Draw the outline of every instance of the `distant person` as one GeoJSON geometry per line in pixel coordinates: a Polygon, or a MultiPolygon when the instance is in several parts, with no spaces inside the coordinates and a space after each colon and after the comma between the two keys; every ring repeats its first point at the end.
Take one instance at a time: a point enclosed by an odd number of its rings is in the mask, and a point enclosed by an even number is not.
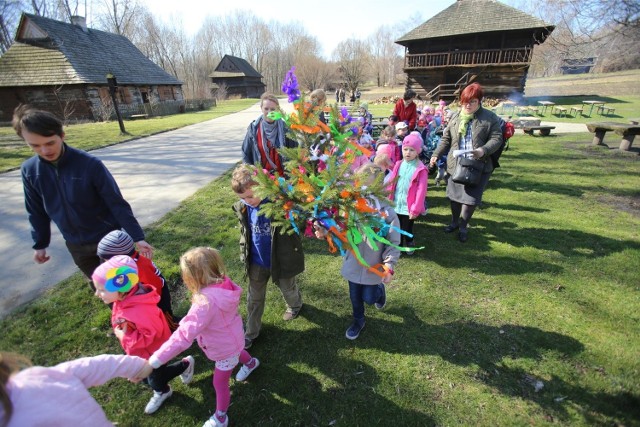
{"type": "Polygon", "coordinates": [[[397,121],[404,122],[408,125],[409,131],[414,130],[416,124],[417,118],[417,108],[414,100],[416,97],[416,92],[410,89],[409,89],[404,92],[403,99],[397,101],[394,108],[393,113],[394,116],[397,116],[397,121]]]}
{"type": "Polygon", "coordinates": [[[316,104],[320,110],[319,116],[319,120],[325,124],[328,122],[324,109],[326,104],[327,98],[325,91],[322,89],[314,89],[310,94],[310,100],[316,104]]]}
{"type": "Polygon", "coordinates": [[[59,229],[76,264],[88,279],[101,261],[96,253],[98,243],[103,236],[113,230],[124,228],[133,239],[142,255],[151,260],[154,248],[145,241],[144,233],[134,215],[130,206],[123,197],[116,182],[108,170],[99,159],[81,150],[75,149],[64,142],[65,135],[61,121],[53,114],[26,106],[20,106],[15,110],[12,123],[16,132],[36,154],[21,165],[21,172],[25,196],[25,203],[31,228],[35,261],[40,264],[47,262],[50,258],[47,253],[51,235],[50,222],[54,222],[59,229]]]}
{"type": "Polygon", "coordinates": [[[355,93],[355,100],[358,104],[360,102],[361,94],[361,92],[359,88],[356,88],[355,93]]]}
{"type": "Polygon", "coordinates": [[[335,93],[336,103],[339,103],[340,99],[340,89],[338,88],[337,87],[335,93]]]}
{"type": "Polygon", "coordinates": [[[346,100],[346,93],[344,89],[345,88],[340,88],[340,103],[344,104],[346,100]]]}
{"type": "Polygon", "coordinates": [[[213,415],[205,422],[204,427],[227,426],[229,421],[227,414],[231,399],[229,383],[232,372],[239,363],[242,365],[235,377],[237,381],[245,381],[248,377],[260,364],[259,360],[251,356],[244,348],[242,319],[238,311],[242,289],[227,276],[224,264],[218,250],[206,247],[198,247],[190,250],[181,256],[180,265],[183,281],[192,295],[192,304],[186,316],[181,320],[179,328],[172,335],[149,359],[149,368],[157,368],[187,349],[196,341],[209,360],[215,361],[213,381],[216,398],[216,409],[213,415]]]}
{"type": "Polygon", "coordinates": [[[300,237],[297,233],[289,234],[280,227],[273,225],[270,219],[260,213],[260,206],[268,201],[255,196],[252,189],[257,183],[251,170],[245,165],[241,165],[233,171],[231,182],[232,189],[240,200],[231,207],[240,223],[240,240],[241,260],[245,267],[245,273],[249,280],[249,286],[247,298],[247,313],[245,337],[245,349],[249,348],[260,333],[265,305],[266,290],[270,279],[277,285],[284,299],[287,308],[282,317],[286,321],[291,321],[298,316],[303,304],[302,296],[295,277],[305,270],[304,254],[300,237]]]}
{"type": "Polygon", "coordinates": [[[53,367],[31,366],[31,361],[25,357],[14,353],[0,352],[0,425],[4,427],[49,426],[103,426],[112,425],[101,407],[87,389],[101,385],[115,378],[132,378],[140,377],[145,366],[145,360],[135,356],[102,354],[98,356],[81,358],[61,363],[53,367]]]}
{"type": "Polygon", "coordinates": [[[280,107],[278,99],[273,94],[265,93],[261,96],[260,106],[262,114],[249,125],[242,146],[242,161],[247,164],[255,165],[259,165],[264,169],[273,174],[284,175],[284,160],[277,150],[283,147],[293,148],[298,146],[297,142],[291,139],[286,136],[287,130],[284,120],[275,120],[269,117],[269,113],[273,112],[280,111],[280,107]]]}
{"type": "Polygon", "coordinates": [[[447,171],[450,176],[447,180],[446,194],[450,201],[452,217],[449,225],[445,227],[444,232],[449,233],[459,230],[458,236],[459,242],[466,242],[468,238],[468,225],[477,205],[481,203],[483,193],[494,169],[494,164],[491,155],[499,149],[502,144],[503,137],[500,125],[500,119],[495,113],[482,107],[481,103],[484,93],[482,86],[477,83],[472,83],[463,90],[460,97],[461,110],[453,114],[448,125],[445,129],[441,139],[430,160],[430,166],[436,165],[439,158],[449,152],[447,159],[447,171]],[[454,173],[458,162],[463,157],[482,161],[482,174],[479,183],[474,186],[454,182],[451,177],[454,173]],[[457,150],[462,150],[463,154],[457,157],[451,154],[457,150]]]}

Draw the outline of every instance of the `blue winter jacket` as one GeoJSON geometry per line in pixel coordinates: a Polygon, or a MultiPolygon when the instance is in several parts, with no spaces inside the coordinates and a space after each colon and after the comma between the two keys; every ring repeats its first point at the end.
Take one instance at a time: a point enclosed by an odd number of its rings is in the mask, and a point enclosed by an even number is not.
{"type": "Polygon", "coordinates": [[[21,168],[26,208],[32,229],[33,249],[43,249],[49,246],[51,234],[50,225],[51,220],[56,224],[67,242],[75,244],[90,244],[99,242],[104,235],[114,230],[124,228],[136,242],[144,239],[144,233],[134,216],[131,207],[124,199],[113,177],[101,161],[92,155],[64,144],[64,153],[55,165],[36,155],[24,162],[21,168]]]}

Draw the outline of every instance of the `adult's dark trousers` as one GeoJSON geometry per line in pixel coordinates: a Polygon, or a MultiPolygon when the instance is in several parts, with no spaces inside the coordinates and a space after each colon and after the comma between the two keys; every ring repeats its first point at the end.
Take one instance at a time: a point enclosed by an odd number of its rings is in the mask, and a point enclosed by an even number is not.
{"type": "Polygon", "coordinates": [[[86,277],[90,279],[90,286],[95,291],[91,277],[96,268],[101,264],[100,258],[97,255],[97,249],[98,243],[80,244],[76,244],[65,241],[66,246],[72,257],[74,262],[86,277]]]}

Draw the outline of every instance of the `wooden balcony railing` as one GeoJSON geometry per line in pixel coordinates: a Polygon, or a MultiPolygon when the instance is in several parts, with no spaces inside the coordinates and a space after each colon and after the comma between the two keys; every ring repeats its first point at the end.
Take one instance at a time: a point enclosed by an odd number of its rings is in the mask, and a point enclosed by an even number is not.
{"type": "Polygon", "coordinates": [[[532,48],[515,48],[513,49],[496,49],[465,51],[457,51],[437,53],[413,54],[407,54],[405,57],[405,69],[418,68],[426,68],[456,66],[474,65],[521,64],[530,62],[532,48]]]}

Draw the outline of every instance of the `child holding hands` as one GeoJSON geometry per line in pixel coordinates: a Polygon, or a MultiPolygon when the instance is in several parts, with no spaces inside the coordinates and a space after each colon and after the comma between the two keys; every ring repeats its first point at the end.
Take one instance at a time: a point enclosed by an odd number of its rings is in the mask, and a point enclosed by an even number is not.
{"type": "MultiPolygon", "coordinates": [[[[111,322],[115,335],[120,342],[126,354],[138,356],[146,359],[164,343],[171,335],[165,315],[157,305],[160,297],[154,289],[139,282],[137,265],[133,259],[128,256],[119,255],[111,258],[96,268],[92,276],[97,296],[106,304],[112,304],[111,322]]],[[[179,375],[185,385],[192,380],[194,369],[194,359],[189,356],[178,362],[158,366],[145,381],[155,391],[145,408],[145,414],[151,414],[158,410],[164,401],[170,397],[173,392],[168,382],[179,375]]]]}
{"type": "Polygon", "coordinates": [[[67,361],[52,367],[32,366],[30,361],[25,357],[14,353],[0,352],[0,426],[7,427],[40,426],[50,425],[65,426],[112,426],[102,409],[87,389],[104,384],[114,378],[136,378],[141,376],[146,360],[136,356],[106,354],[67,361]]]}
{"type": "Polygon", "coordinates": [[[230,403],[230,393],[229,382],[233,370],[239,362],[243,364],[236,376],[236,381],[244,381],[260,364],[259,360],[252,357],[244,348],[244,334],[241,317],[238,311],[242,289],[226,275],[225,267],[219,252],[214,249],[205,247],[197,247],[186,252],[179,260],[184,283],[192,294],[192,305],[187,314],[180,322],[179,327],[163,345],[150,357],[148,370],[159,366],[190,347],[195,339],[207,357],[215,362],[213,383],[216,394],[216,410],[203,427],[227,427],[229,419],[226,413],[230,403]]]}
{"type": "MultiPolygon", "coordinates": [[[[423,151],[423,143],[420,134],[414,131],[404,138],[402,145],[403,160],[396,163],[390,175],[390,197],[396,204],[395,209],[399,219],[401,230],[413,235],[413,226],[415,219],[425,211],[425,201],[427,190],[427,184],[428,172],[426,167],[418,158],[419,153],[423,151]]],[[[402,234],[401,246],[414,247],[414,238],[402,234]]],[[[414,252],[405,252],[409,255],[414,252]]]]}
{"type": "MultiPolygon", "coordinates": [[[[365,308],[364,303],[375,304],[376,309],[381,310],[386,306],[386,290],[385,285],[391,282],[394,272],[394,268],[400,256],[400,252],[396,247],[375,242],[376,251],[369,246],[368,237],[364,236],[362,242],[357,246],[364,260],[371,266],[382,264],[384,272],[382,277],[361,264],[352,252],[347,252],[344,257],[341,272],[342,276],[348,281],[350,298],[352,304],[353,320],[346,332],[346,338],[350,340],[356,340],[365,325],[365,308]]],[[[382,200],[374,199],[369,202],[375,206],[383,217],[388,227],[384,230],[380,230],[391,244],[397,246],[400,242],[400,235],[397,230],[399,226],[398,218],[392,207],[382,200]]],[[[383,173],[381,168],[373,164],[372,162],[361,167],[357,172],[369,176],[371,180],[375,180],[377,176],[383,173]]],[[[316,223],[315,228],[315,234],[317,238],[326,238],[327,232],[320,224],[316,223]]]]}

